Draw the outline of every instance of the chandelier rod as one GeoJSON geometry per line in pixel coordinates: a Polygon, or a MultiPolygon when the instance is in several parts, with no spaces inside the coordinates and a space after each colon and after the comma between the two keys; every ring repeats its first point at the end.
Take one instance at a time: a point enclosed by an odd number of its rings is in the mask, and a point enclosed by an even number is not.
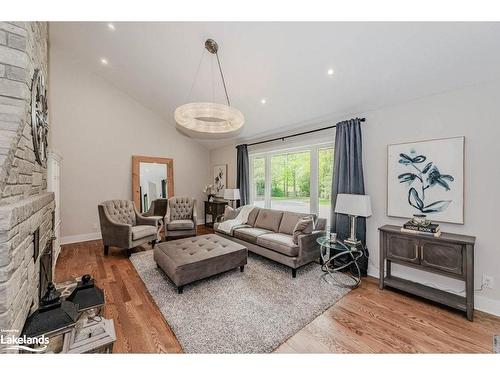
{"type": "Polygon", "coordinates": [[[227,101],[229,107],[231,106],[227,90],[225,81],[218,54],[217,50],[215,53],[217,59],[218,65],[222,80],[225,93],[227,101]]]}

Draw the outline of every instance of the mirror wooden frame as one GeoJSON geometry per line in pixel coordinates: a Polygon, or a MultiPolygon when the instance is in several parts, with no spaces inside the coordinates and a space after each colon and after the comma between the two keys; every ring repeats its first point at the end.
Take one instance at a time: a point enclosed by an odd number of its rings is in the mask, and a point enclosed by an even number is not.
{"type": "Polygon", "coordinates": [[[138,210],[140,209],[140,162],[150,163],[165,164],[167,169],[168,192],[167,193],[168,198],[174,197],[174,189],[173,166],[173,159],[169,158],[154,157],[134,155],[132,157],[132,190],[133,200],[138,210]]]}

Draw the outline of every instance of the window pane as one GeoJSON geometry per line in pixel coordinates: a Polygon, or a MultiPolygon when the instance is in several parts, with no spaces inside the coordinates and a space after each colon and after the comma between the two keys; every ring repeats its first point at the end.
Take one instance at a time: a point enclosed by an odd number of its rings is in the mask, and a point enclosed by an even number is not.
{"type": "Polygon", "coordinates": [[[331,189],[333,173],[333,148],[324,148],[318,150],[318,183],[319,217],[327,219],[327,228],[330,224],[331,200],[331,189]]]}
{"type": "Polygon", "coordinates": [[[260,157],[253,159],[253,180],[252,184],[253,188],[253,192],[252,196],[254,205],[260,207],[264,207],[265,203],[265,157],[260,157]]]}
{"type": "Polygon", "coordinates": [[[276,155],[271,158],[271,208],[275,209],[306,213],[310,213],[310,151],[304,152],[289,153],[276,155]]]}

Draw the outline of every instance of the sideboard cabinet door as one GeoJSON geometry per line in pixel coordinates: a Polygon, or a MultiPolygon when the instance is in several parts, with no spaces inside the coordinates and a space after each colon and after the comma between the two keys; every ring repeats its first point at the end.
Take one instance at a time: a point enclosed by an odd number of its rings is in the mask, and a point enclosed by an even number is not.
{"type": "Polygon", "coordinates": [[[459,275],[463,275],[463,264],[464,260],[463,251],[463,246],[459,244],[445,243],[429,240],[422,240],[420,244],[421,246],[421,264],[425,266],[430,267],[449,273],[459,275]]]}
{"type": "Polygon", "coordinates": [[[420,261],[418,255],[418,249],[419,243],[418,239],[414,239],[410,237],[402,236],[394,234],[388,234],[387,239],[387,258],[393,260],[398,260],[418,264],[420,261]]]}

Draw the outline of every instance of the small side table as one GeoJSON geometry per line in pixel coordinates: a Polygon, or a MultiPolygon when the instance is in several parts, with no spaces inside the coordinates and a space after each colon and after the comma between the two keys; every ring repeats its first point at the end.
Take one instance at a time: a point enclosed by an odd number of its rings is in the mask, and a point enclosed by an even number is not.
{"type": "Polygon", "coordinates": [[[363,256],[363,251],[354,246],[346,246],[342,241],[330,242],[329,236],[323,236],[316,239],[316,241],[320,246],[320,252],[322,263],[322,271],[326,273],[322,277],[328,282],[332,283],[325,278],[330,277],[337,284],[345,287],[354,288],[358,287],[361,281],[361,274],[360,269],[356,261],[363,256]],[[345,284],[338,281],[335,277],[335,272],[338,272],[344,269],[347,269],[351,271],[348,275],[354,282],[354,284],[345,284]],[[346,261],[342,261],[342,264],[336,267],[335,264],[335,260],[343,257],[348,259],[346,261]],[[353,267],[356,271],[352,272],[353,267]]]}

